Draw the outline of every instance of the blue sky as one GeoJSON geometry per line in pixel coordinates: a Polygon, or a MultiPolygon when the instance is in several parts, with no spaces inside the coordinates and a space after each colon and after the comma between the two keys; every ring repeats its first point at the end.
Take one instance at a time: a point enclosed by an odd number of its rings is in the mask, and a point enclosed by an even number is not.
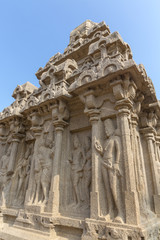
{"type": "Polygon", "coordinates": [[[72,30],[87,19],[97,22],[105,21],[110,28],[111,32],[118,31],[121,35],[125,42],[129,43],[133,53],[133,57],[137,64],[143,63],[149,76],[151,77],[155,87],[158,99],[160,99],[160,46],[160,0],[80,0],[78,1],[72,0],[0,0],[0,112],[5,107],[9,105],[13,102],[12,93],[18,84],[20,85],[28,81],[39,87],[35,73],[40,67],[45,65],[49,58],[58,52],[63,52],[69,41],[69,35],[72,30]]]}

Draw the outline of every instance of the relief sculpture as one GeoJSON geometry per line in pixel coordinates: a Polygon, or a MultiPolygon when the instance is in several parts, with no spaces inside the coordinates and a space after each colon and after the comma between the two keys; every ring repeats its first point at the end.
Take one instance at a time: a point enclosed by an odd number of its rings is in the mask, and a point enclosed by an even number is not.
{"type": "Polygon", "coordinates": [[[71,180],[73,188],[73,197],[74,201],[73,205],[83,208],[84,207],[88,207],[90,203],[90,197],[91,177],[91,140],[89,136],[86,137],[84,142],[84,146],[83,147],[80,141],[78,135],[74,135],[73,140],[73,145],[72,156],[69,160],[71,167],[71,180]]]}
{"type": "Polygon", "coordinates": [[[107,200],[108,213],[105,218],[108,220],[112,220],[112,218],[115,222],[119,222],[122,223],[123,221],[122,207],[121,198],[121,192],[120,185],[122,174],[120,167],[121,147],[120,136],[119,138],[120,133],[118,127],[116,130],[114,127],[112,119],[108,119],[104,121],[104,125],[106,138],[103,148],[97,140],[95,143],[95,147],[102,157],[101,165],[101,169],[103,181],[104,183],[107,200]],[[114,208],[115,210],[116,208],[116,214],[115,212],[114,208]]]}
{"type": "Polygon", "coordinates": [[[10,175],[7,175],[8,171],[8,166],[10,158],[11,150],[11,146],[9,146],[5,154],[6,155],[3,155],[0,161],[0,188],[1,200],[0,198],[1,202],[1,206],[6,206],[6,204],[7,198],[10,196],[8,196],[10,188],[10,179],[11,179],[10,175]]]}
{"type": "Polygon", "coordinates": [[[71,179],[73,186],[73,192],[74,202],[75,204],[80,206],[81,204],[81,187],[82,169],[83,169],[82,167],[84,156],[84,152],[81,146],[79,139],[77,135],[75,135],[73,141],[73,148],[71,160],[70,158],[69,161],[71,165],[71,179]]]}
{"type": "Polygon", "coordinates": [[[13,178],[15,178],[16,182],[17,189],[16,192],[14,203],[14,205],[20,205],[24,203],[25,195],[26,190],[27,190],[29,178],[30,173],[31,163],[33,152],[33,143],[29,143],[31,144],[26,144],[26,151],[24,155],[17,165],[17,166],[14,173],[13,178]]]}
{"type": "Polygon", "coordinates": [[[52,167],[53,160],[54,154],[54,141],[53,143],[52,139],[49,139],[46,137],[48,136],[44,137],[43,142],[39,145],[37,154],[35,157],[34,176],[34,184],[32,194],[31,202],[35,204],[42,204],[46,205],[48,201],[50,184],[51,183],[52,167]]]}

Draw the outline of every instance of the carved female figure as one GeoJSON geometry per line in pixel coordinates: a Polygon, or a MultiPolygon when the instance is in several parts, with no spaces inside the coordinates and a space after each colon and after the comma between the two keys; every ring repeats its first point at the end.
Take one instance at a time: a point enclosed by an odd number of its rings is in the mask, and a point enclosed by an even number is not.
{"type": "Polygon", "coordinates": [[[119,182],[122,175],[120,171],[119,165],[120,161],[120,153],[121,144],[119,134],[119,129],[114,129],[113,123],[111,119],[108,119],[104,121],[105,132],[107,140],[104,143],[104,147],[102,148],[98,142],[94,143],[97,150],[101,154],[103,158],[101,164],[102,177],[103,179],[107,197],[108,205],[108,215],[105,217],[109,220],[113,215],[114,217],[114,205],[116,208],[117,215],[114,221],[117,222],[123,222],[122,218],[123,216],[122,212],[120,188],[119,182]]]}

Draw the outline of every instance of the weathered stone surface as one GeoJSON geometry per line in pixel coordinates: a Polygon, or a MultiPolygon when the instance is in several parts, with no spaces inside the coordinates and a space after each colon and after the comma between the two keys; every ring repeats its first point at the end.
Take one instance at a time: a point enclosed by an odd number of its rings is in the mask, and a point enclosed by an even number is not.
{"type": "Polygon", "coordinates": [[[15,101],[0,114],[0,239],[5,240],[38,240],[54,239],[61,240],[103,240],[155,240],[160,239],[159,233],[160,229],[160,103],[157,99],[152,81],[148,76],[143,65],[137,65],[132,58],[132,53],[128,44],[124,42],[118,32],[110,33],[109,27],[103,22],[98,24],[88,20],[71,32],[69,44],[63,54],[58,53],[50,59],[44,68],[40,68],[36,74],[40,84],[39,89],[28,82],[21,86],[17,86],[13,93],[15,101]]]}

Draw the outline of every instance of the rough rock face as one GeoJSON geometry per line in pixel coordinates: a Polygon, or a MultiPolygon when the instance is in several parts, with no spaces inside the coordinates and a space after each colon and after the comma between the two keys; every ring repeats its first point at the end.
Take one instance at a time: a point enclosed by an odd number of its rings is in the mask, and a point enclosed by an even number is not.
{"type": "Polygon", "coordinates": [[[152,81],[147,75],[143,64],[137,65],[132,58],[132,53],[128,44],[124,42],[118,32],[110,33],[109,27],[103,22],[98,24],[88,20],[70,33],[70,42],[63,54],[58,53],[50,59],[44,68],[40,68],[36,74],[40,84],[40,89],[28,82],[21,86],[17,86],[13,93],[15,101],[0,114],[0,240],[44,240],[48,239],[69,240],[160,240],[160,103],[157,99],[152,81]]]}

